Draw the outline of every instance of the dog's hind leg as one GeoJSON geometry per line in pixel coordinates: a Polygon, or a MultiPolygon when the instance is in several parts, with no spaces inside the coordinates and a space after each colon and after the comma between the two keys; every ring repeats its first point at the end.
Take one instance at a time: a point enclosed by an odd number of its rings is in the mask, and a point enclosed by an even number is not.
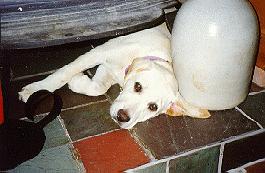
{"type": "Polygon", "coordinates": [[[107,92],[107,91],[115,82],[114,78],[113,77],[106,68],[102,65],[100,65],[97,70],[96,73],[92,79],[82,73],[80,73],[74,76],[73,77],[68,83],[69,88],[73,91],[77,93],[84,94],[90,96],[96,96],[101,95],[107,92]]]}

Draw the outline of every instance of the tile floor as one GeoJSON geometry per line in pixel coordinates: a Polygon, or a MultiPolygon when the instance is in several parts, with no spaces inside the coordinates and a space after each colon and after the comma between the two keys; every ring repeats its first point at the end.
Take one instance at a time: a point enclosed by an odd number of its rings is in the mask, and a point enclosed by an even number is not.
{"type": "MultiPolygon", "coordinates": [[[[251,88],[251,92],[247,99],[235,109],[211,112],[212,116],[208,119],[194,119],[187,117],[169,117],[164,114],[137,125],[132,130],[123,130],[110,118],[109,111],[110,105],[119,93],[119,85],[114,85],[106,94],[96,97],[91,97],[73,93],[66,86],[56,91],[63,99],[63,109],[59,117],[45,127],[46,141],[42,151],[36,157],[21,164],[9,172],[31,173],[40,172],[64,172],[68,173],[89,172],[138,172],[145,173],[178,172],[182,173],[191,172],[225,172],[231,169],[235,169],[250,162],[254,162],[244,168],[250,172],[257,170],[265,171],[264,165],[265,161],[265,90],[253,84],[251,88]]],[[[4,53],[10,61],[11,73],[11,82],[8,94],[9,110],[9,118],[18,119],[24,117],[24,103],[18,100],[17,92],[26,84],[42,79],[52,71],[72,61],[80,55],[106,40],[96,40],[98,41],[83,42],[48,48],[41,48],[28,51],[20,50],[4,53]]],[[[38,109],[36,113],[40,118],[48,112],[52,103],[52,98],[47,98],[38,109]]],[[[95,68],[89,71],[93,75],[95,68]]]]}
{"type": "MultiPolygon", "coordinates": [[[[256,87],[253,83],[252,90],[258,92],[255,94],[251,93],[246,100],[236,108],[231,110],[211,112],[213,117],[206,119],[194,119],[187,117],[169,117],[165,115],[161,115],[142,123],[137,124],[134,128],[128,131],[120,129],[118,125],[111,120],[109,113],[109,109],[112,102],[118,94],[120,90],[118,85],[113,86],[105,95],[94,97],[89,97],[74,93],[65,87],[56,91],[62,97],[64,105],[61,113],[59,117],[48,125],[44,130],[47,138],[44,147],[37,157],[22,164],[9,172],[104,172],[122,172],[128,170],[128,172],[216,172],[222,172],[236,168],[250,162],[265,158],[265,131],[263,127],[265,126],[265,94],[264,89],[256,87]]],[[[12,67],[12,71],[16,71],[15,75],[11,83],[9,103],[17,109],[9,109],[9,116],[12,118],[22,118],[24,113],[23,109],[24,104],[17,99],[17,93],[23,85],[40,79],[46,76],[31,76],[24,71],[20,76],[17,68],[12,67]]],[[[36,114],[40,117],[45,115],[51,105],[51,98],[47,98],[38,109],[36,114]]],[[[33,69],[34,65],[27,64],[33,69]]],[[[253,169],[252,167],[247,170],[253,169]]]]}

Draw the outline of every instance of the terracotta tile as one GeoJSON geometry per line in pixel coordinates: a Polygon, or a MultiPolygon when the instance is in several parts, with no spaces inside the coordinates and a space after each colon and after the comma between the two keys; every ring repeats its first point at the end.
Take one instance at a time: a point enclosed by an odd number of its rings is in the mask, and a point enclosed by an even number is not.
{"type": "Polygon", "coordinates": [[[246,100],[241,104],[238,107],[244,111],[247,115],[251,117],[255,120],[259,122],[264,128],[265,126],[265,93],[260,93],[255,95],[249,96],[248,96],[246,100]]]}
{"type": "MultiPolygon", "coordinates": [[[[9,100],[9,105],[11,105],[12,105],[12,107],[10,106],[9,109],[10,116],[13,118],[19,118],[24,117],[24,103],[18,99],[18,92],[26,85],[33,82],[41,80],[47,76],[37,76],[19,81],[15,81],[11,83],[11,86],[9,90],[10,95],[9,100]],[[16,109],[13,108],[15,107],[16,109]]],[[[62,88],[55,91],[58,95],[60,95],[63,101],[63,109],[73,107],[78,105],[85,104],[102,100],[106,99],[107,98],[103,95],[99,96],[96,97],[79,94],[73,92],[66,86],[62,88]]],[[[53,98],[51,97],[47,97],[49,98],[44,99],[38,107],[35,112],[37,114],[49,112],[53,104],[53,98]]]]}
{"type": "Polygon", "coordinates": [[[230,110],[211,112],[212,116],[208,119],[196,119],[188,117],[169,117],[165,115],[161,115],[143,123],[139,123],[133,128],[131,132],[139,138],[143,145],[147,147],[152,153],[158,159],[188,150],[196,148],[212,143],[224,140],[227,138],[258,129],[258,126],[254,123],[246,118],[239,112],[234,109],[230,110]]]}
{"type": "Polygon", "coordinates": [[[252,82],[250,90],[250,92],[258,92],[264,90],[265,88],[263,88],[252,82]]]}
{"type": "Polygon", "coordinates": [[[169,167],[169,173],[176,173],[174,172],[181,173],[194,172],[209,173],[213,173],[218,172],[219,153],[220,149],[218,145],[217,147],[210,148],[198,151],[198,152],[185,156],[170,160],[169,167]]]}
{"type": "Polygon", "coordinates": [[[65,111],[61,113],[61,117],[63,118],[65,125],[73,141],[89,136],[91,136],[103,133],[114,129],[118,129],[119,127],[111,118],[109,114],[109,110],[110,104],[106,101],[86,106],[81,108],[70,110],[65,111]]]}
{"type": "Polygon", "coordinates": [[[23,163],[14,169],[9,172],[26,173],[35,173],[40,172],[38,173],[51,172],[56,172],[77,173],[81,173],[85,172],[84,166],[74,153],[73,150],[74,150],[71,145],[67,144],[68,145],[64,145],[44,150],[41,151],[39,155],[38,155],[34,158],[23,163]]]}
{"type": "Polygon", "coordinates": [[[261,161],[263,162],[259,162],[250,166],[246,168],[245,168],[247,172],[248,173],[264,173],[265,171],[265,161],[261,161]]]}
{"type": "MultiPolygon", "coordinates": [[[[257,58],[256,65],[262,69],[265,70],[265,25],[264,28],[263,27],[261,31],[263,32],[260,34],[260,38],[259,47],[258,54],[257,58]]],[[[265,14],[264,17],[265,19],[265,14]]]]}
{"type": "MultiPolygon", "coordinates": [[[[253,82],[257,85],[264,89],[265,85],[265,66],[264,64],[264,69],[262,69],[256,66],[254,70],[254,73],[252,77],[252,82],[253,82]]],[[[265,53],[264,56],[265,58],[265,53]]]]}
{"type": "Polygon", "coordinates": [[[257,135],[249,137],[230,143],[226,144],[224,149],[222,165],[222,171],[225,171],[236,168],[245,164],[251,162],[264,158],[265,158],[265,133],[262,133],[257,135]]]}
{"type": "Polygon", "coordinates": [[[129,171],[132,171],[134,173],[166,173],[167,167],[167,163],[165,162],[161,162],[163,163],[159,163],[148,167],[142,168],[137,168],[129,171]]]}
{"type": "Polygon", "coordinates": [[[87,171],[95,173],[100,172],[105,172],[112,173],[121,172],[130,168],[133,168],[146,163],[150,161],[148,158],[138,144],[137,144],[126,130],[120,130],[105,134],[101,136],[97,136],[84,140],[74,143],[74,145],[78,150],[81,156],[83,162],[87,171]]]}
{"type": "Polygon", "coordinates": [[[265,13],[264,8],[265,2],[261,0],[250,0],[255,10],[257,15],[258,15],[260,30],[260,38],[259,49],[258,54],[257,63],[256,63],[260,68],[265,69],[265,13]]]}

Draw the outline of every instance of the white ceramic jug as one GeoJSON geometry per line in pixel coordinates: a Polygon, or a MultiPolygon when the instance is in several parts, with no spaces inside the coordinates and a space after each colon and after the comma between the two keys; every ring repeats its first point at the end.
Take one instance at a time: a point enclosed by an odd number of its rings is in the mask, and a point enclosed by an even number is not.
{"type": "Polygon", "coordinates": [[[181,94],[187,101],[196,106],[207,109],[214,110],[228,109],[236,106],[244,100],[248,93],[252,74],[255,63],[259,35],[258,22],[256,14],[251,5],[247,0],[187,0],[182,6],[176,16],[172,33],[172,53],[174,70],[179,84],[179,89],[181,94]]]}

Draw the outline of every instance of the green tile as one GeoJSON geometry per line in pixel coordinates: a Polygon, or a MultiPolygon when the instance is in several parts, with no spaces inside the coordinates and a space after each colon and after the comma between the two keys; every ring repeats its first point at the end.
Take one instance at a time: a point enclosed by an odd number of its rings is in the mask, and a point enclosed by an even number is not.
{"type": "MultiPolygon", "coordinates": [[[[42,150],[55,147],[69,143],[70,141],[69,137],[66,134],[66,129],[64,129],[58,117],[51,122],[46,125],[43,130],[45,130],[44,131],[46,138],[44,145],[42,150]]],[[[35,119],[35,123],[36,123],[41,120],[44,116],[44,115],[42,116],[38,116],[34,117],[35,119]]]]}
{"type": "Polygon", "coordinates": [[[56,119],[47,125],[44,129],[44,130],[46,137],[46,139],[43,150],[44,149],[45,149],[59,146],[67,143],[70,142],[70,139],[67,137],[65,129],[63,128],[61,123],[60,122],[58,118],[56,118],[56,119]]]}
{"type": "Polygon", "coordinates": [[[81,173],[85,172],[85,169],[81,161],[77,159],[77,156],[75,156],[73,150],[72,146],[67,144],[67,145],[60,146],[43,150],[39,153],[39,155],[34,158],[23,163],[14,169],[9,171],[11,172],[18,173],[53,173],[57,172],[70,173],[81,173]]]}
{"type": "Polygon", "coordinates": [[[108,90],[106,94],[108,94],[106,95],[110,97],[108,98],[110,98],[112,102],[117,98],[121,90],[120,91],[120,87],[117,83],[116,85],[114,85],[108,90]]]}
{"type": "Polygon", "coordinates": [[[169,168],[169,172],[172,173],[196,173],[194,172],[203,173],[216,173],[218,169],[219,153],[219,146],[218,146],[207,149],[201,150],[197,152],[187,156],[180,157],[170,161],[169,168]]]}
{"type": "Polygon", "coordinates": [[[161,162],[163,163],[159,163],[148,167],[142,168],[138,168],[138,169],[131,171],[134,173],[166,173],[166,169],[167,165],[166,162],[161,162]]]}
{"type": "Polygon", "coordinates": [[[241,109],[249,116],[260,123],[264,128],[265,126],[265,93],[263,93],[265,92],[253,95],[250,96],[250,94],[245,101],[238,106],[241,109]]]}
{"type": "Polygon", "coordinates": [[[79,108],[65,111],[64,111],[60,114],[64,121],[64,123],[69,133],[72,140],[76,140],[89,136],[91,136],[107,132],[114,129],[118,129],[119,127],[112,119],[109,113],[110,105],[107,101],[102,102],[94,103],[93,104],[79,108]]]}

